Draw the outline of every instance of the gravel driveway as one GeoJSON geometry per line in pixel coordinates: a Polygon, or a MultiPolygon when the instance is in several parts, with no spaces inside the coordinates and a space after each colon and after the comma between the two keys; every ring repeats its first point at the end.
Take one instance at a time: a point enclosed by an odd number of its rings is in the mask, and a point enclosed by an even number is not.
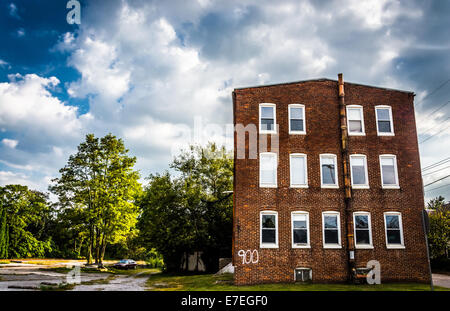
{"type": "MultiPolygon", "coordinates": [[[[0,291],[6,291],[41,290],[41,286],[51,286],[56,287],[60,284],[66,283],[68,274],[64,273],[43,270],[46,268],[53,268],[56,266],[48,266],[28,264],[10,264],[0,266],[0,291]]],[[[81,283],[68,290],[79,291],[141,291],[145,290],[145,283],[148,277],[142,276],[138,273],[134,275],[114,275],[107,273],[90,273],[80,272],[80,279],[81,283]]],[[[66,267],[73,267],[70,263],[66,267]]],[[[79,263],[74,264],[79,266],[79,263]]]]}

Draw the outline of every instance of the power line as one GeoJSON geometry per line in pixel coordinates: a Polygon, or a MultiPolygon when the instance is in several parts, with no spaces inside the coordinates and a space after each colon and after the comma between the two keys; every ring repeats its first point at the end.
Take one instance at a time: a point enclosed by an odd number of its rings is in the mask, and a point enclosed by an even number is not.
{"type": "Polygon", "coordinates": [[[429,117],[437,112],[450,103],[450,101],[448,101],[442,105],[438,108],[426,116],[424,119],[428,119],[429,117]]]}
{"type": "Polygon", "coordinates": [[[421,144],[427,141],[432,138],[436,135],[443,131],[444,131],[449,128],[450,128],[450,123],[448,126],[441,130],[441,131],[434,134],[425,139],[418,143],[421,144]]]}
{"type": "Polygon", "coordinates": [[[429,172],[421,175],[424,176],[425,176],[439,172],[445,169],[450,168],[450,166],[447,166],[445,167],[435,171],[429,172]]]}
{"type": "Polygon", "coordinates": [[[423,171],[433,168],[442,164],[450,161],[450,157],[447,158],[442,160],[441,160],[437,162],[431,164],[422,169],[422,171],[423,171]]]}
{"type": "Polygon", "coordinates": [[[450,177],[450,175],[446,175],[448,176],[445,176],[439,179],[425,185],[423,186],[426,187],[440,181],[449,177],[450,177]]]}
{"type": "Polygon", "coordinates": [[[450,186],[450,184],[445,184],[447,185],[444,185],[430,189],[424,191],[426,192],[429,192],[439,189],[450,186]]]}
{"type": "Polygon", "coordinates": [[[447,80],[440,85],[430,93],[423,98],[419,104],[419,105],[423,103],[425,100],[426,99],[435,93],[440,89],[446,84],[449,82],[450,82],[450,79],[447,80]]]}
{"type": "Polygon", "coordinates": [[[426,135],[428,131],[429,131],[439,126],[442,126],[443,122],[445,122],[449,120],[450,120],[450,117],[449,117],[443,121],[442,122],[435,125],[431,127],[419,134],[420,135],[426,135]]]}

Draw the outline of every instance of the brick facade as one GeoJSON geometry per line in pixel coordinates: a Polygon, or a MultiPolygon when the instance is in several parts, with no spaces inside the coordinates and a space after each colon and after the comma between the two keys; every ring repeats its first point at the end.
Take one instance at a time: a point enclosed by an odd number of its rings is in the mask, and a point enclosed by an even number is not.
{"type": "MultiPolygon", "coordinates": [[[[236,133],[235,144],[233,259],[235,267],[235,283],[239,285],[272,282],[294,282],[294,269],[299,267],[312,268],[312,282],[342,282],[348,279],[348,266],[346,244],[346,224],[341,151],[338,88],[337,81],[324,79],[266,86],[237,89],[233,92],[234,124],[255,124],[258,129],[260,103],[276,103],[276,122],[278,126],[279,150],[270,150],[270,136],[267,150],[278,152],[277,188],[259,188],[259,159],[248,159],[249,141],[246,137],[246,158],[241,160],[236,157],[236,133]],[[322,239],[322,211],[340,211],[342,249],[324,249],[322,239]],[[309,211],[310,248],[291,248],[291,211],[309,211]],[[278,248],[260,248],[260,212],[265,210],[278,211],[278,248]],[[330,153],[337,155],[339,189],[321,189],[319,154],[330,153]],[[289,153],[303,153],[307,155],[308,188],[290,188],[289,153]],[[306,135],[289,135],[288,104],[305,104],[306,126],[306,135]],[[258,263],[243,264],[239,250],[258,250],[258,263]]],[[[429,276],[421,214],[424,203],[418,145],[414,113],[414,93],[386,89],[349,83],[345,83],[345,105],[363,105],[365,136],[349,136],[349,154],[365,154],[367,158],[369,189],[352,189],[351,212],[360,211],[370,212],[371,218],[373,249],[355,249],[356,267],[365,267],[368,261],[374,259],[381,263],[381,282],[396,281],[429,281],[429,276]],[[389,211],[401,212],[403,225],[404,249],[387,249],[383,213],[389,211]],[[380,154],[393,154],[397,156],[398,174],[400,189],[382,189],[379,158],[380,154]],[[375,105],[390,105],[392,109],[395,136],[377,136],[375,105]]],[[[268,135],[260,135],[258,141],[266,139],[268,135]]]]}

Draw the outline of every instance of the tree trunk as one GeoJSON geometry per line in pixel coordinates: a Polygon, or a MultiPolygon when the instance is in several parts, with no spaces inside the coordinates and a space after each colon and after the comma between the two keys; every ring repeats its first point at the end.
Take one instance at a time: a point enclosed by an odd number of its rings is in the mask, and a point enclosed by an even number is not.
{"type": "Polygon", "coordinates": [[[104,255],[105,255],[106,245],[107,234],[104,234],[102,240],[102,247],[100,261],[101,265],[103,263],[104,255]]]}
{"type": "Polygon", "coordinates": [[[92,253],[94,236],[93,231],[93,227],[91,224],[90,228],[89,239],[88,243],[87,256],[87,264],[92,264],[92,253]]]}

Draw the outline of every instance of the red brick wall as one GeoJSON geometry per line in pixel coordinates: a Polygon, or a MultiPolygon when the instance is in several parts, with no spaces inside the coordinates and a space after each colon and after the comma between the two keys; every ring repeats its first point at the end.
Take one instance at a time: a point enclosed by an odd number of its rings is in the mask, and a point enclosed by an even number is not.
{"type": "MultiPolygon", "coordinates": [[[[279,126],[278,188],[259,188],[259,159],[248,159],[248,149],[245,159],[236,159],[236,138],[235,134],[234,240],[235,284],[250,284],[268,282],[293,282],[295,267],[311,267],[313,282],[338,282],[347,280],[346,226],[344,216],[345,208],[343,186],[342,161],[340,151],[340,131],[337,81],[321,80],[254,88],[236,89],[234,95],[234,123],[246,125],[252,123],[258,127],[259,103],[276,103],[276,119],[279,126]],[[278,212],[279,249],[260,249],[259,215],[262,210],[274,210],[278,212]],[[322,242],[322,211],[340,211],[342,249],[324,249],[322,242]],[[291,211],[309,211],[310,235],[310,249],[293,249],[291,245],[291,211]],[[289,188],[289,153],[307,153],[308,189],[289,188]],[[319,157],[323,153],[337,154],[339,189],[321,189],[319,157]],[[294,103],[304,104],[306,109],[306,135],[288,135],[288,105],[294,103]],[[259,251],[259,263],[242,264],[242,258],[238,256],[238,250],[255,250],[259,251]]],[[[429,281],[424,235],[421,220],[421,214],[424,204],[417,138],[414,115],[413,95],[409,93],[345,83],[345,105],[357,104],[364,106],[364,119],[366,136],[349,136],[349,154],[365,154],[367,158],[370,189],[353,189],[352,211],[366,211],[371,213],[373,250],[355,250],[356,267],[366,266],[367,261],[374,259],[381,263],[381,281],[429,281]],[[405,249],[386,249],[383,212],[396,211],[402,213],[403,230],[405,249]],[[379,154],[396,154],[397,160],[400,189],[381,189],[379,154]],[[377,136],[375,110],[375,105],[388,105],[392,107],[395,136],[377,136]]]]}

